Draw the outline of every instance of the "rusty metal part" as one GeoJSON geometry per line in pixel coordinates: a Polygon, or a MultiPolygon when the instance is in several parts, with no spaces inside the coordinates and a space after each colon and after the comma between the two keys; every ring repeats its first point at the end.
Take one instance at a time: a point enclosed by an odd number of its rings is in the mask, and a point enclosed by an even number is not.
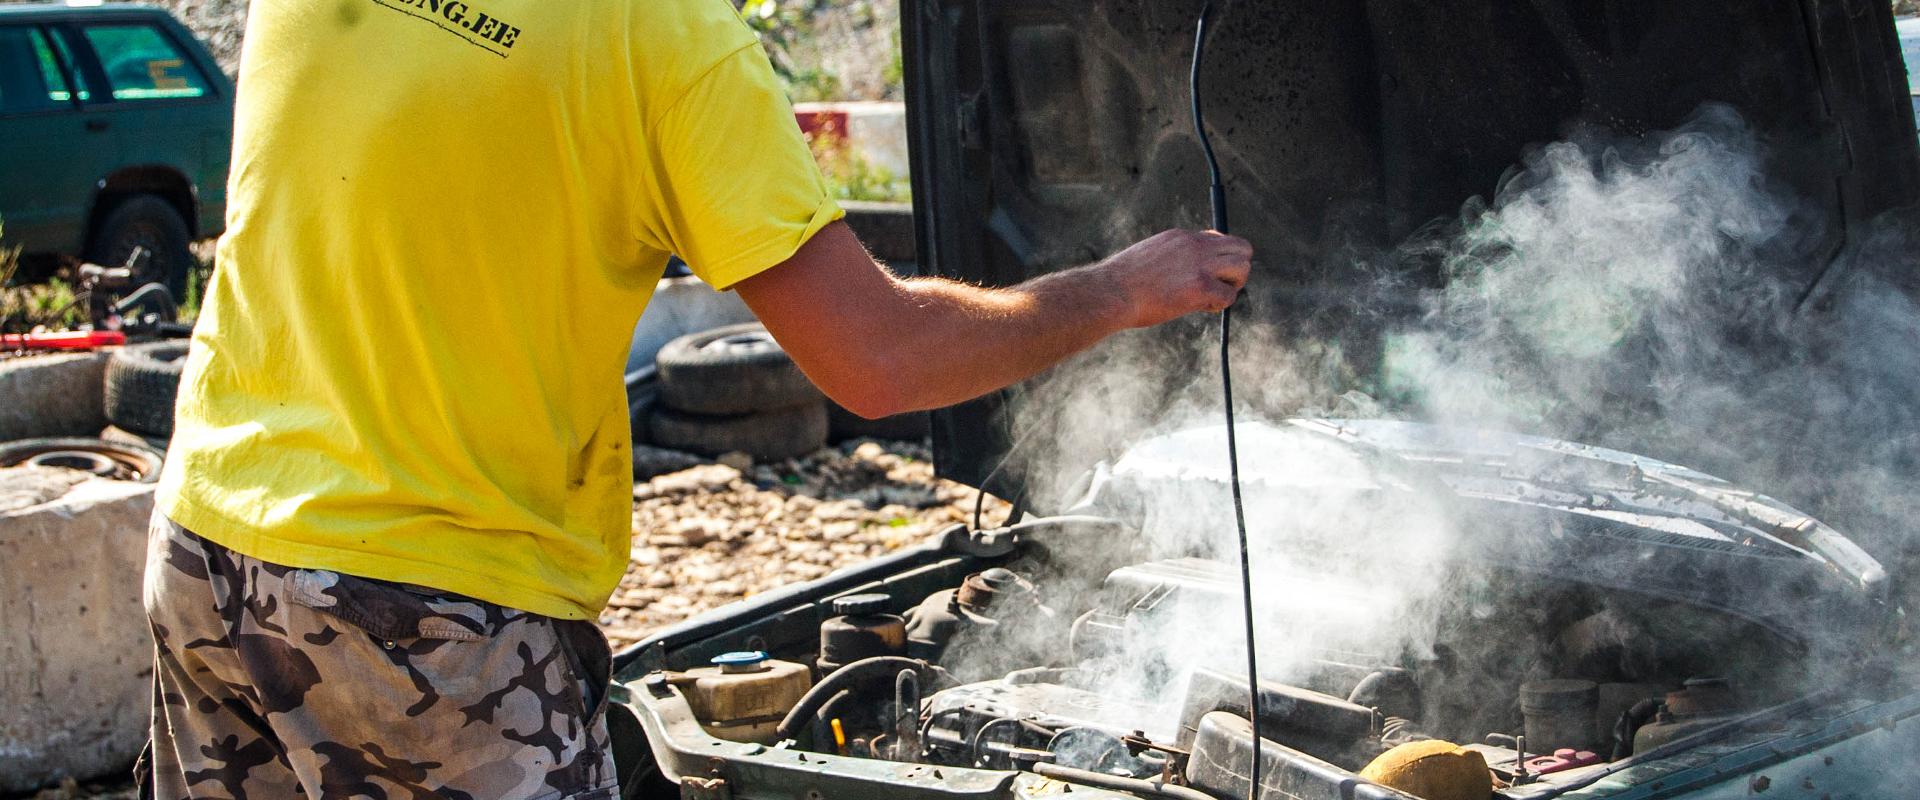
{"type": "Polygon", "coordinates": [[[1032,585],[1023,578],[1010,570],[997,567],[970,575],[964,580],[956,595],[957,602],[965,609],[983,614],[999,597],[1016,593],[1024,594],[1032,591],[1032,585]]]}
{"type": "Polygon", "coordinates": [[[1695,716],[1730,713],[1740,708],[1739,699],[1729,680],[1716,677],[1688,679],[1682,689],[1666,694],[1666,713],[1675,716],[1695,716]]]}
{"type": "Polygon", "coordinates": [[[157,481],[163,459],[159,452],[146,446],[95,439],[62,437],[58,438],[28,439],[0,444],[0,467],[29,466],[56,467],[78,470],[113,479],[148,483],[157,481]]]}
{"type": "MultiPolygon", "coordinates": [[[[912,669],[902,669],[896,676],[895,686],[893,731],[889,741],[892,761],[917,761],[921,751],[918,725],[921,702],[921,692],[918,673],[912,669]]],[[[875,737],[875,753],[885,752],[877,745],[881,737],[875,737]]]]}

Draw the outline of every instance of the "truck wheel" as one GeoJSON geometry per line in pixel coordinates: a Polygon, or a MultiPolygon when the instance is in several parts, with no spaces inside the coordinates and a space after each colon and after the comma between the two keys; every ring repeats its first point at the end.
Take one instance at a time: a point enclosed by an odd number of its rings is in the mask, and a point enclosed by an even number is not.
{"type": "Polygon", "coordinates": [[[189,342],[178,340],[128,346],[109,357],[105,375],[105,416],[114,426],[143,435],[160,438],[170,437],[173,430],[175,402],[189,342]]]}
{"type": "Polygon", "coordinates": [[[666,407],[695,414],[734,415],[820,403],[822,396],[768,332],[758,322],[718,328],[677,338],[661,349],[656,358],[660,387],[660,402],[666,407]]]}
{"type": "Polygon", "coordinates": [[[730,452],[744,452],[759,460],[778,460],[799,457],[823,447],[826,442],[828,426],[826,410],[822,403],[812,402],[803,405],[739,416],[713,416],[687,413],[668,408],[657,408],[648,423],[653,444],[713,457],[730,452]]]}
{"type": "Polygon", "coordinates": [[[188,272],[194,261],[189,247],[191,238],[186,222],[172,205],[156,194],[135,194],[120,200],[105,216],[93,232],[83,257],[87,261],[107,267],[123,267],[136,247],[143,247],[151,254],[145,270],[135,275],[136,286],[154,282],[163,283],[176,299],[183,298],[188,272]]]}

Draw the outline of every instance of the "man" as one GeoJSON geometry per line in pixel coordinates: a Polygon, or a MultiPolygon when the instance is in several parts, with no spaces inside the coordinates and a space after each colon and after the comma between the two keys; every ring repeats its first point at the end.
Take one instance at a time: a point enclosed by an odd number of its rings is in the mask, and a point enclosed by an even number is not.
{"type": "Polygon", "coordinates": [[[254,0],[243,54],[228,230],[182,384],[176,432],[151,541],[146,600],[158,646],[151,774],[158,797],[348,797],[603,798],[617,795],[602,710],[610,655],[592,621],[624,570],[629,544],[630,442],[619,376],[632,328],[670,253],[680,254],[709,285],[738,292],[811,379],[846,408],[873,417],[960,402],[1022,379],[1113,332],[1227,306],[1247,277],[1250,246],[1223,234],[1167,231],[1097,264],[1001,290],[894,276],[877,266],[841,222],[755,37],[724,0],[254,0]]]}

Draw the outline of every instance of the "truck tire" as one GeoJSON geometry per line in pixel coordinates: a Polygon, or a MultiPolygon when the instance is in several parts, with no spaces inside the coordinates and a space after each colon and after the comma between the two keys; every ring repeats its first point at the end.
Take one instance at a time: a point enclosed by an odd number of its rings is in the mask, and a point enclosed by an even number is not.
{"type": "Polygon", "coordinates": [[[780,460],[802,456],[825,446],[828,430],[827,414],[823,403],[813,402],[788,408],[736,416],[712,416],[687,413],[664,407],[655,410],[649,422],[650,437],[655,445],[715,457],[730,452],[743,452],[759,460],[780,460]]]}
{"type": "Polygon", "coordinates": [[[152,483],[158,480],[164,458],[158,451],[144,445],[121,442],[109,442],[98,439],[61,437],[19,440],[0,444],[0,468],[27,466],[60,467],[94,473],[103,477],[140,483],[152,483]]]}
{"type": "Polygon", "coordinates": [[[173,433],[174,407],[188,344],[186,340],[171,340],[125,347],[109,358],[105,375],[105,411],[107,419],[115,426],[145,436],[168,438],[173,433]]]}
{"type": "Polygon", "coordinates": [[[828,400],[828,409],[831,440],[837,442],[865,437],[877,439],[905,441],[923,441],[931,435],[931,421],[929,412],[913,412],[874,419],[863,418],[828,400]]]}
{"type": "Polygon", "coordinates": [[[135,247],[144,247],[151,253],[146,269],[135,276],[135,286],[156,282],[164,284],[176,299],[184,297],[189,269],[195,262],[190,250],[191,236],[187,223],[176,208],[162,197],[151,194],[134,194],[118,201],[104,216],[92,232],[83,256],[86,261],[108,267],[124,267],[135,247]]]}
{"type": "Polygon", "coordinates": [[[735,415],[818,404],[823,397],[761,324],[750,323],[717,328],[677,338],[662,348],[656,357],[661,405],[678,411],[708,415],[735,415]]]}

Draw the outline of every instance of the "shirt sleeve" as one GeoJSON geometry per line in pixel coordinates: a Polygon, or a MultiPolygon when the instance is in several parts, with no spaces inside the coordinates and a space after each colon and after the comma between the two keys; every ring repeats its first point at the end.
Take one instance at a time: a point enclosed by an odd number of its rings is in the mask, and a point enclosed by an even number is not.
{"type": "Polygon", "coordinates": [[[660,244],[686,261],[696,276],[721,291],[786,260],[815,233],[845,214],[833,199],[794,118],[792,108],[762,48],[756,43],[733,51],[696,80],[648,126],[652,203],[658,217],[644,225],[662,240],[660,244]]]}

